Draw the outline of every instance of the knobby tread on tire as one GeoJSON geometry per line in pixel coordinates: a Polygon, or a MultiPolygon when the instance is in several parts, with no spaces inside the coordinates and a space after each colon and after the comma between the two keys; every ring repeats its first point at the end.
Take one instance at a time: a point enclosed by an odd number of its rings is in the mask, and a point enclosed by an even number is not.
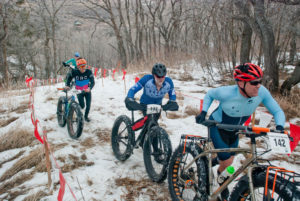
{"type": "Polygon", "coordinates": [[[158,183],[163,182],[167,177],[167,169],[172,152],[172,147],[171,142],[167,133],[164,129],[158,126],[152,126],[150,130],[146,137],[143,148],[144,163],[145,165],[146,171],[151,180],[158,183]],[[153,139],[155,136],[158,140],[157,142],[162,145],[162,160],[161,158],[160,160],[158,155],[156,159],[154,159],[151,147],[152,147],[153,139]],[[153,165],[152,159],[153,159],[158,163],[155,165],[161,166],[160,172],[156,172],[156,171],[153,165]]]}
{"type": "Polygon", "coordinates": [[[64,127],[66,123],[65,111],[65,107],[66,97],[62,96],[60,97],[59,98],[57,106],[57,117],[58,123],[60,127],[64,127]]]}
{"type": "Polygon", "coordinates": [[[170,194],[173,201],[193,200],[194,201],[206,201],[208,198],[208,191],[209,187],[208,176],[208,162],[206,157],[202,157],[196,160],[194,166],[193,164],[193,169],[190,168],[184,172],[183,171],[184,167],[187,165],[184,160],[188,155],[193,156],[189,159],[193,159],[202,152],[203,152],[201,148],[196,144],[192,143],[186,143],[185,153],[183,155],[184,145],[179,145],[173,153],[169,163],[168,178],[168,184],[170,194]],[[196,181],[192,184],[193,188],[186,188],[185,184],[178,178],[179,174],[180,172],[180,177],[185,182],[189,180],[196,181]],[[193,177],[190,173],[191,171],[196,172],[193,177]],[[188,194],[190,198],[186,198],[184,194],[188,194]],[[192,195],[188,191],[186,190],[192,190],[192,195]]]}
{"type": "MultiPolygon", "coordinates": [[[[275,187],[275,193],[282,198],[278,200],[291,201],[299,201],[300,199],[300,192],[297,188],[292,182],[285,179],[277,175],[277,177],[275,187]]],[[[251,200],[251,195],[249,187],[249,181],[247,176],[245,174],[239,181],[235,186],[230,196],[230,201],[242,201],[251,200]]],[[[259,171],[261,172],[253,172],[252,178],[253,180],[254,190],[257,188],[262,188],[264,192],[264,190],[266,177],[266,173],[263,171],[259,171]]],[[[274,174],[269,174],[268,187],[272,194],[274,175],[274,174]]],[[[256,196],[256,200],[263,200],[263,198],[259,199],[256,196]]]]}
{"type": "Polygon", "coordinates": [[[83,115],[81,111],[80,107],[77,103],[73,102],[74,103],[71,103],[68,115],[67,124],[69,136],[74,139],[78,139],[81,136],[84,124],[83,117],[83,115]],[[75,128],[76,130],[73,129],[73,124],[72,119],[74,111],[76,113],[77,119],[77,128],[75,128]]]}
{"type": "Polygon", "coordinates": [[[127,160],[131,155],[133,151],[134,142],[135,138],[133,130],[131,128],[131,121],[128,116],[124,115],[120,115],[115,121],[113,125],[111,137],[111,141],[113,152],[115,156],[118,160],[123,161],[127,160]],[[122,131],[118,129],[121,127],[119,126],[123,123],[124,123],[126,127],[124,131],[123,132],[127,131],[127,136],[120,138],[122,133],[118,133],[122,131]],[[121,139],[123,140],[126,148],[125,149],[123,152],[120,149],[120,145],[121,139]]]}

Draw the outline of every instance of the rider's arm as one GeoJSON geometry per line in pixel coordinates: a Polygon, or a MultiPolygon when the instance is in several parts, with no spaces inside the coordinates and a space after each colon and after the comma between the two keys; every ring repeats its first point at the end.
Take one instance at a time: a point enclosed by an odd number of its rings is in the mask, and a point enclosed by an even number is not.
{"type": "Polygon", "coordinates": [[[128,98],[132,98],[133,99],[135,94],[144,87],[146,83],[149,79],[152,76],[150,75],[146,75],[140,79],[134,86],[129,89],[127,96],[128,98]]]}
{"type": "Polygon", "coordinates": [[[262,102],[264,105],[270,112],[274,117],[276,125],[280,125],[280,126],[284,127],[285,121],[285,115],[283,111],[278,104],[274,99],[268,90],[263,86],[261,86],[260,89],[262,94],[262,98],[263,98],[262,102]]]}
{"type": "Polygon", "coordinates": [[[170,84],[170,90],[168,91],[169,99],[172,101],[176,101],[176,95],[173,82],[171,79],[172,78],[166,77],[166,81],[170,84]]]}
{"type": "Polygon", "coordinates": [[[94,86],[95,85],[94,76],[92,72],[93,71],[89,71],[91,72],[89,76],[90,83],[89,87],[91,90],[94,86]]]}
{"type": "Polygon", "coordinates": [[[70,64],[71,63],[75,68],[76,66],[76,60],[73,58],[72,58],[68,60],[64,63],[70,64]]]}
{"type": "Polygon", "coordinates": [[[218,87],[220,88],[216,88],[208,90],[208,91],[205,96],[203,102],[203,107],[202,111],[203,111],[207,112],[214,99],[219,100],[220,98],[219,96],[221,92],[220,89],[221,88],[223,87],[218,87]]]}
{"type": "Polygon", "coordinates": [[[70,84],[74,76],[73,74],[75,74],[73,72],[75,71],[73,70],[69,73],[68,74],[66,84],[66,86],[70,87],[70,84]]]}

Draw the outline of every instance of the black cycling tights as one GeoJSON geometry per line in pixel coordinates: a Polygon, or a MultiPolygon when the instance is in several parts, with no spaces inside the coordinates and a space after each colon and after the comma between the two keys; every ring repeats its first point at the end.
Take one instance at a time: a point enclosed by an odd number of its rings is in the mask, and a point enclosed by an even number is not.
{"type": "Polygon", "coordinates": [[[83,110],[84,106],[85,108],[84,100],[84,96],[86,100],[86,104],[85,115],[83,116],[88,117],[89,111],[90,111],[91,101],[91,92],[85,93],[87,92],[83,93],[77,95],[79,103],[79,104],[83,110]]]}

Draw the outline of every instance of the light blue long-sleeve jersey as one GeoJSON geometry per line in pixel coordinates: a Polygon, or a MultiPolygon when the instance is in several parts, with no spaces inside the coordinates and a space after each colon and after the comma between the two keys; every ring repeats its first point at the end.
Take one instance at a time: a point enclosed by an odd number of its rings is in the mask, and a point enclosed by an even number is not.
{"type": "Polygon", "coordinates": [[[129,98],[134,98],[134,96],[137,92],[143,88],[144,88],[144,90],[140,100],[140,103],[147,104],[161,104],[162,100],[166,93],[170,94],[169,95],[169,99],[174,101],[176,100],[176,96],[174,88],[174,85],[171,79],[172,78],[166,77],[160,90],[158,91],[156,86],[155,83],[154,76],[149,74],[142,77],[134,86],[129,89],[127,96],[129,98]]]}
{"type": "Polygon", "coordinates": [[[276,125],[280,125],[284,127],[285,121],[285,117],[284,113],[278,104],[273,98],[268,90],[263,86],[259,87],[258,96],[249,98],[242,96],[237,85],[227,86],[215,88],[209,90],[204,98],[203,107],[203,111],[208,111],[209,108],[214,99],[220,102],[218,107],[212,114],[213,119],[219,122],[226,124],[242,125],[249,117],[261,103],[265,106],[274,117],[276,125]]]}

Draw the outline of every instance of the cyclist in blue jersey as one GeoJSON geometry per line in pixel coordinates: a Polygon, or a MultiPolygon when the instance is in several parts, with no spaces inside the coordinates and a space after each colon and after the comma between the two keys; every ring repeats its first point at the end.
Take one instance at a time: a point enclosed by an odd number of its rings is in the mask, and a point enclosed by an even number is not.
{"type": "MultiPolygon", "coordinates": [[[[142,77],[134,86],[129,89],[125,102],[126,107],[130,110],[134,110],[138,109],[143,110],[143,114],[145,115],[145,111],[143,109],[145,105],[150,104],[156,104],[160,105],[162,104],[162,100],[166,94],[170,95],[169,96],[169,101],[164,105],[162,105],[162,110],[174,110],[172,111],[178,110],[179,107],[176,101],[176,96],[173,82],[171,78],[166,77],[167,71],[165,65],[156,62],[152,69],[152,75],[148,74],[142,77]],[[140,99],[140,105],[134,99],[135,94],[142,89],[144,87],[143,93],[140,99]]],[[[161,114],[158,114],[155,119],[158,120],[161,114]]]]}
{"type": "MultiPolygon", "coordinates": [[[[242,125],[251,115],[259,105],[261,103],[267,108],[274,117],[277,130],[284,130],[285,118],[284,113],[278,104],[273,98],[270,93],[265,87],[261,85],[263,74],[261,68],[257,65],[249,63],[245,63],[235,67],[234,72],[234,78],[236,82],[236,85],[230,86],[225,86],[209,90],[204,98],[203,109],[201,113],[196,118],[196,123],[202,123],[205,119],[208,110],[213,100],[219,100],[219,107],[210,115],[209,119],[218,121],[218,122],[226,124],[242,125]]],[[[235,135],[235,131],[219,129],[216,127],[211,127],[210,130],[212,140],[215,148],[234,148],[238,147],[238,141],[239,143],[238,135],[235,135]]],[[[233,161],[235,153],[222,152],[224,153],[218,153],[218,157],[212,161],[214,166],[219,162],[218,175],[229,166],[233,161]]],[[[221,193],[222,199],[227,199],[229,193],[227,188],[221,193]]]]}

